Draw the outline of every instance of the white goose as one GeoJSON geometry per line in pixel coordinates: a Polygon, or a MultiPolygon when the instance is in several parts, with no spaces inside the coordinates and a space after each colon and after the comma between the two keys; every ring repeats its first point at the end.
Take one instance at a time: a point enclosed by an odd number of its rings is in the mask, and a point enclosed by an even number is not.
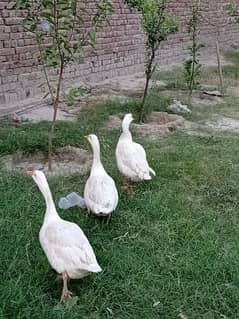
{"type": "Polygon", "coordinates": [[[122,129],[123,131],[119,139],[116,149],[116,159],[118,168],[121,173],[128,179],[132,181],[151,180],[151,174],[155,176],[155,172],[149,165],[147,161],[145,149],[140,144],[136,143],[132,140],[132,136],[129,127],[133,119],[132,114],[125,114],[122,124],[122,129]]]}
{"type": "Polygon", "coordinates": [[[111,213],[116,209],[118,202],[118,193],[115,184],[114,180],[108,175],[103,166],[100,157],[100,145],[97,136],[93,134],[86,136],[92,147],[93,153],[93,161],[90,175],[86,183],[84,191],[84,195],[85,203],[89,212],[99,216],[107,216],[107,224],[111,217],[111,213]]]}
{"type": "Polygon", "coordinates": [[[63,287],[61,299],[61,302],[72,297],[72,293],[68,290],[67,283],[69,278],[76,279],[82,278],[92,273],[96,273],[102,271],[97,261],[93,250],[87,238],[81,229],[77,224],[63,220],[58,214],[55,207],[46,177],[42,171],[36,170],[34,171],[28,171],[28,175],[32,176],[33,179],[43,195],[46,203],[46,210],[43,224],[40,231],[39,237],[42,248],[45,253],[52,268],[58,273],[62,275],[63,281],[63,287]]]}

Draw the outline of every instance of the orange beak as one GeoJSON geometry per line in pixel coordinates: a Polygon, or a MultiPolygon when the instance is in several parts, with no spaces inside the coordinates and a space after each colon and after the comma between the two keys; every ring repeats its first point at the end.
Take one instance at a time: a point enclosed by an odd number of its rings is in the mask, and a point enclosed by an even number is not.
{"type": "Polygon", "coordinates": [[[31,176],[32,177],[34,173],[33,171],[27,171],[27,175],[31,176]]]}

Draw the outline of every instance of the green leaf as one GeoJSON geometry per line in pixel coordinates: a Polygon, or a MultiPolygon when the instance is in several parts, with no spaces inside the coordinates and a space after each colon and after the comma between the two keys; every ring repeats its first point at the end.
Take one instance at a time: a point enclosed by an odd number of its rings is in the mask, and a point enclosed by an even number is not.
{"type": "Polygon", "coordinates": [[[77,16],[76,19],[76,20],[79,25],[83,25],[85,21],[84,20],[81,16],[77,16]]]}
{"type": "Polygon", "coordinates": [[[52,8],[54,7],[54,1],[50,0],[42,0],[42,3],[43,7],[52,8]]]}
{"type": "Polygon", "coordinates": [[[16,0],[13,7],[18,10],[26,10],[30,9],[31,6],[28,0],[16,0]]]}
{"type": "Polygon", "coordinates": [[[72,0],[71,5],[72,14],[75,16],[77,13],[77,0],[72,0]]]}
{"type": "Polygon", "coordinates": [[[84,7],[80,7],[79,10],[81,12],[87,14],[88,12],[86,8],[84,7]]]}
{"type": "Polygon", "coordinates": [[[36,33],[36,40],[38,44],[42,44],[44,42],[44,38],[45,38],[43,34],[38,33],[37,35],[36,33]]]}
{"type": "Polygon", "coordinates": [[[42,12],[40,15],[41,17],[46,19],[49,23],[54,24],[54,15],[50,12],[42,12]]]}
{"type": "Polygon", "coordinates": [[[96,31],[95,29],[91,29],[88,33],[89,40],[89,44],[93,47],[95,46],[96,40],[96,31]]]}

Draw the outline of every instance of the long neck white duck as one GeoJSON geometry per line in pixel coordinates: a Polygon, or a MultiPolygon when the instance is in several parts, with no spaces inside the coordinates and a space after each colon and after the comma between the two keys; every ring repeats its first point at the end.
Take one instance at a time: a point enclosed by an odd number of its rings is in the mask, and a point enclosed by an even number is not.
{"type": "Polygon", "coordinates": [[[93,134],[89,134],[91,135],[86,136],[86,138],[89,142],[91,145],[93,153],[93,161],[91,170],[91,174],[94,174],[99,172],[100,171],[106,173],[106,172],[102,164],[100,156],[100,144],[97,136],[93,134]]]}
{"type": "Polygon", "coordinates": [[[133,141],[131,133],[129,129],[130,124],[133,120],[133,117],[131,113],[125,115],[122,124],[122,133],[117,144],[116,151],[116,155],[117,165],[120,172],[128,179],[133,181],[146,180],[151,180],[151,174],[155,175],[154,170],[148,165],[146,153],[143,146],[133,141]]]}
{"type": "Polygon", "coordinates": [[[125,115],[123,120],[122,123],[122,131],[123,131],[120,138],[124,139],[124,138],[128,139],[132,141],[132,135],[129,129],[130,125],[133,120],[133,117],[131,113],[129,113],[125,115]]]}
{"type": "Polygon", "coordinates": [[[56,210],[56,209],[48,183],[44,173],[42,171],[36,170],[34,171],[28,171],[28,175],[31,176],[37,185],[43,196],[45,200],[46,206],[46,211],[44,219],[44,222],[47,222],[52,219],[61,219],[56,210]]]}
{"type": "Polygon", "coordinates": [[[63,285],[61,301],[71,298],[72,294],[68,289],[67,284],[70,278],[75,279],[83,278],[92,272],[100,272],[101,269],[97,261],[93,250],[88,240],[83,232],[77,224],[66,221],[58,215],[47,180],[43,172],[37,170],[27,172],[32,177],[43,195],[46,203],[46,211],[43,224],[40,231],[39,237],[41,245],[53,269],[57,272],[62,275],[63,281],[63,285]]]}
{"type": "Polygon", "coordinates": [[[84,193],[84,197],[87,208],[89,213],[91,212],[99,216],[108,216],[107,223],[110,222],[111,214],[115,209],[118,203],[118,193],[115,184],[114,180],[108,175],[103,166],[100,157],[100,146],[99,141],[96,135],[92,134],[85,136],[91,145],[93,152],[93,161],[90,175],[85,185],[84,193]]]}

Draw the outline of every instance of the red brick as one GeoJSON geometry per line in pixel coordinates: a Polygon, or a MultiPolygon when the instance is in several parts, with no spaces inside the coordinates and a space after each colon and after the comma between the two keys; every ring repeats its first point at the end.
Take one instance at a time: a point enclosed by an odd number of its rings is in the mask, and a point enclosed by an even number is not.
{"type": "Polygon", "coordinates": [[[13,48],[3,48],[5,49],[0,49],[0,56],[10,55],[15,53],[15,49],[13,48]]]}

